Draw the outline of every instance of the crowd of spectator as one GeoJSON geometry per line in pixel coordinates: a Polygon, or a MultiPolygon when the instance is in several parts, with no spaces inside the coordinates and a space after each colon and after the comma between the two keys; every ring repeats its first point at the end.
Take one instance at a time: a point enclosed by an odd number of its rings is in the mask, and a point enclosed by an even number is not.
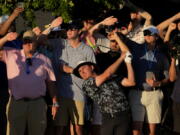
{"type": "Polygon", "coordinates": [[[97,18],[88,18],[83,20],[77,18],[64,25],[62,16],[55,18],[46,28],[42,30],[38,27],[26,30],[22,33],[17,33],[14,23],[15,19],[25,10],[21,7],[15,8],[11,15],[2,15],[0,18],[0,123],[0,135],[106,135],[158,135],[157,127],[162,126],[162,119],[165,119],[167,115],[166,110],[169,109],[172,111],[172,121],[171,134],[180,135],[180,91],[179,87],[180,83],[180,60],[180,12],[171,17],[157,25],[153,25],[153,18],[150,13],[138,7],[128,0],[125,0],[125,5],[130,11],[126,17],[120,19],[114,16],[110,16],[97,23],[97,18]],[[163,102],[164,96],[167,91],[172,91],[170,96],[172,104],[168,104],[166,108],[162,107],[168,102],[163,102]],[[173,83],[174,86],[169,86],[173,83]]]}

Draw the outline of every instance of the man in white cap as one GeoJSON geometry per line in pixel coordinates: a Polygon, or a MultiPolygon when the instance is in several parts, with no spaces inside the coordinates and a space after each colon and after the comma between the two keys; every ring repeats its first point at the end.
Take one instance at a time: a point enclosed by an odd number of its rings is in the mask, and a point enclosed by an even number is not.
{"type": "Polygon", "coordinates": [[[141,45],[137,44],[129,44],[129,48],[131,48],[131,51],[134,59],[133,63],[135,74],[136,81],[136,85],[135,89],[130,91],[129,96],[130,104],[132,112],[133,124],[133,135],[140,135],[142,131],[143,123],[144,121],[148,123],[149,127],[150,135],[155,135],[155,132],[156,126],[161,120],[162,102],[163,98],[163,94],[161,86],[167,84],[169,76],[168,75],[169,64],[168,60],[158,47],[159,45],[157,41],[159,37],[157,28],[156,27],[151,25],[152,26],[145,27],[143,31],[145,40],[145,43],[141,45]]]}

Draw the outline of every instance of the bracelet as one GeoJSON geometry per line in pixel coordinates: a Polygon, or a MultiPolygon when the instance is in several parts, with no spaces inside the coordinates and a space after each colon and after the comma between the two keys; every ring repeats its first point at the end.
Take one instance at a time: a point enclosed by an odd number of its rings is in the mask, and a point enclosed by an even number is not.
{"type": "Polygon", "coordinates": [[[52,107],[59,107],[59,106],[58,102],[56,102],[52,104],[52,107]]]}

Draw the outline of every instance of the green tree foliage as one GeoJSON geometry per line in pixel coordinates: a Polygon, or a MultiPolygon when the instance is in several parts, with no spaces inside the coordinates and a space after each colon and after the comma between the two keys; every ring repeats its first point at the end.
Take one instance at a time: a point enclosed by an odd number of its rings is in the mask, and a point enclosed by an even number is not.
{"type": "Polygon", "coordinates": [[[96,14],[96,15],[101,13],[104,11],[111,9],[115,9],[119,8],[118,4],[122,3],[123,0],[20,0],[22,1],[16,0],[0,0],[0,15],[6,14],[10,14],[16,6],[18,2],[24,2],[25,9],[23,13],[23,16],[27,22],[29,26],[35,26],[35,18],[34,11],[39,10],[48,11],[52,12],[52,15],[55,16],[62,16],[65,22],[67,22],[72,19],[75,18],[80,17],[82,18],[91,14],[91,15],[96,14]]]}

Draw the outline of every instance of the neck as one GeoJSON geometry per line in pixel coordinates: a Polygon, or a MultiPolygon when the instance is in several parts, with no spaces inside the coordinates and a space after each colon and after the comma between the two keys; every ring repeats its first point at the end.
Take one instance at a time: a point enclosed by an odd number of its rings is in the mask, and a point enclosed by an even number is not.
{"type": "Polygon", "coordinates": [[[69,44],[74,48],[77,48],[80,44],[80,42],[78,38],[76,39],[68,39],[69,44]]]}
{"type": "Polygon", "coordinates": [[[32,58],[34,54],[35,53],[27,52],[24,51],[25,57],[28,58],[32,58]]]}

